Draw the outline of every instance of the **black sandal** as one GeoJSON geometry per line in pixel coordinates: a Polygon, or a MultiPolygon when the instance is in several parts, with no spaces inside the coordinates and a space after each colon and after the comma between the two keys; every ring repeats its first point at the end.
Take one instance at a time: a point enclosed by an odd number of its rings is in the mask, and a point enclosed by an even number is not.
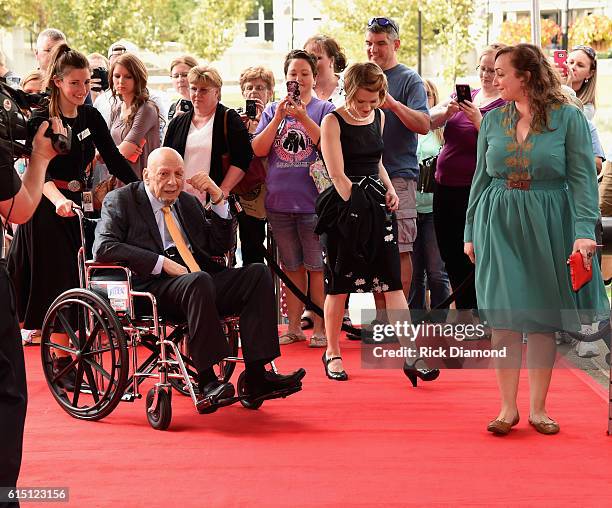
{"type": "Polygon", "coordinates": [[[345,370],[338,372],[333,372],[328,369],[329,363],[335,360],[342,360],[342,357],[338,356],[334,356],[330,358],[326,358],[326,352],[324,352],[322,358],[326,375],[330,379],[338,381],[344,381],[348,380],[348,376],[345,370]]]}

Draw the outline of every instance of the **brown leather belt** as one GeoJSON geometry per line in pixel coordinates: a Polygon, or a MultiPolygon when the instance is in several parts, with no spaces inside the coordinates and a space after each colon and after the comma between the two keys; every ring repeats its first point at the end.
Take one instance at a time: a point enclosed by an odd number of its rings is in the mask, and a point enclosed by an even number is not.
{"type": "Polygon", "coordinates": [[[531,186],[531,180],[513,180],[507,179],[506,182],[506,187],[509,189],[516,189],[520,190],[525,191],[529,190],[531,186]]]}
{"type": "Polygon", "coordinates": [[[72,192],[80,192],[86,189],[82,181],[76,180],[67,181],[55,179],[52,179],[53,183],[55,184],[58,189],[71,191],[72,192]]]}

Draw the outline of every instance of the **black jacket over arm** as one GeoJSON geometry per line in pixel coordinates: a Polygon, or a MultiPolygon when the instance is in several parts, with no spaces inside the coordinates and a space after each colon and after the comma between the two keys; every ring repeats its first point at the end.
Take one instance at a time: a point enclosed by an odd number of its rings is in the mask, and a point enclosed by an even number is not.
{"type": "MultiPolygon", "coordinates": [[[[142,278],[150,277],[160,255],[164,254],[162,239],[143,182],[137,182],[108,193],[104,201],[100,220],[96,228],[96,237],[93,249],[94,257],[98,262],[123,262],[142,278]]],[[[221,256],[232,246],[232,220],[219,218],[214,212],[211,220],[206,219],[204,208],[198,199],[182,191],[174,205],[182,227],[189,240],[195,258],[202,270],[214,273],[224,268],[210,257],[221,256]]]]}
{"type": "MultiPolygon", "coordinates": [[[[213,128],[210,173],[210,177],[218,186],[222,183],[224,176],[222,166],[222,154],[230,152],[230,164],[239,168],[247,173],[253,154],[247,128],[236,111],[218,103],[214,117],[213,128]],[[224,121],[225,111],[227,111],[227,144],[224,135],[224,121]]],[[[163,145],[174,149],[184,157],[187,138],[193,116],[193,110],[174,117],[168,126],[163,145]]]]}

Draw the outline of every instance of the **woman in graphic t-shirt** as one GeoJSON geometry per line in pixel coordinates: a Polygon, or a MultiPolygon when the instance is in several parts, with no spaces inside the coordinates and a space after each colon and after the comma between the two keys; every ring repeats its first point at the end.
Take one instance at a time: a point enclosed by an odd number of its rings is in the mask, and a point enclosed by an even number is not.
{"type": "MultiPolygon", "coordinates": [[[[266,211],[285,271],[291,279],[304,292],[307,282],[307,271],[310,281],[310,294],[314,304],[323,307],[323,267],[322,252],[318,236],[313,232],[316,224],[315,203],[317,190],[309,174],[309,167],[316,159],[320,133],[320,125],[324,116],[335,108],[331,103],[314,98],[312,92],[317,70],[317,63],[313,56],[302,50],[293,50],[287,55],[284,65],[286,81],[297,81],[299,85],[299,96],[289,94],[281,101],[270,104],[265,108],[252,143],[254,154],[261,157],[267,156],[269,165],[267,180],[266,211]]],[[[300,321],[303,306],[296,296],[289,292],[287,296],[289,326],[287,331],[280,339],[281,344],[305,340],[300,321]]],[[[323,320],[316,316],[313,334],[309,346],[318,347],[326,345],[323,320]]]]}

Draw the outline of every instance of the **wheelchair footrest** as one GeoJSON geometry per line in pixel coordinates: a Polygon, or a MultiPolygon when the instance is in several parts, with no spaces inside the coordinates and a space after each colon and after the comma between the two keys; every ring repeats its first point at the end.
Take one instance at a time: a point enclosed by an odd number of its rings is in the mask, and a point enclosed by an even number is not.
{"type": "Polygon", "coordinates": [[[298,392],[302,390],[301,382],[299,385],[280,390],[274,391],[258,397],[256,398],[251,398],[250,396],[246,395],[238,397],[243,400],[246,400],[252,404],[256,404],[263,401],[268,400],[280,398],[285,398],[288,396],[298,392]]]}

